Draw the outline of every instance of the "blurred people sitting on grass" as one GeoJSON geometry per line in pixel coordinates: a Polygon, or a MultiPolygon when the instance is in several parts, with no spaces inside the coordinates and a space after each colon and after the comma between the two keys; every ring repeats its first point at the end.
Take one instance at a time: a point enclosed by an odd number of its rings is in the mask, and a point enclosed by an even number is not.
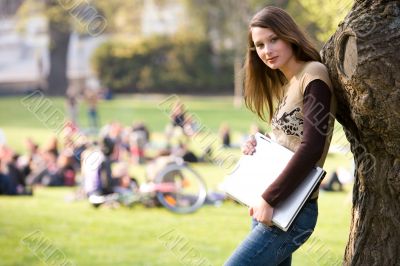
{"type": "Polygon", "coordinates": [[[192,163],[199,162],[199,158],[194,154],[194,152],[189,149],[187,144],[185,143],[179,143],[179,145],[175,148],[170,151],[172,151],[171,154],[172,155],[176,157],[182,158],[185,162],[190,162],[192,163]]]}
{"type": "Polygon", "coordinates": [[[57,138],[53,136],[54,137],[51,137],[45,145],[43,149],[46,152],[52,153],[55,157],[58,157],[59,155],[58,139],[57,138]]]}
{"type": "Polygon", "coordinates": [[[345,185],[350,183],[353,182],[354,178],[353,174],[345,168],[341,166],[334,170],[333,172],[326,181],[321,184],[320,189],[324,191],[328,191],[332,192],[337,191],[343,191],[345,185]]]}
{"type": "Polygon", "coordinates": [[[84,192],[87,197],[93,194],[102,194],[102,188],[101,175],[100,177],[101,171],[101,165],[104,160],[104,155],[101,151],[97,144],[98,143],[94,143],[88,147],[82,152],[81,157],[81,180],[84,192]]]}
{"type": "Polygon", "coordinates": [[[184,129],[185,125],[186,117],[186,109],[184,105],[181,101],[177,100],[174,104],[171,110],[170,117],[170,121],[167,125],[165,130],[165,134],[167,139],[167,143],[169,143],[170,144],[172,139],[178,137],[178,138],[185,135],[184,129]]]}
{"type": "Polygon", "coordinates": [[[32,195],[32,191],[29,186],[26,185],[25,177],[23,167],[18,163],[20,156],[11,149],[4,145],[0,145],[0,194],[9,195],[32,195]]]}
{"type": "Polygon", "coordinates": [[[162,161],[166,159],[173,161],[178,160],[182,162],[192,163],[205,162],[212,162],[212,151],[211,147],[207,147],[200,155],[195,153],[190,147],[189,143],[180,142],[172,147],[163,148],[157,151],[157,154],[153,157],[147,157],[147,167],[150,163],[150,165],[159,159],[162,161]]]}
{"type": "Polygon", "coordinates": [[[111,136],[107,136],[100,140],[101,143],[94,142],[82,153],[81,160],[81,178],[82,176],[84,190],[87,196],[94,194],[103,195],[113,193],[113,188],[116,182],[113,178],[112,171],[113,164],[119,162],[119,160],[114,158],[116,145],[115,139],[111,136]]]}
{"type": "Polygon", "coordinates": [[[21,178],[27,186],[62,186],[66,185],[71,186],[75,184],[75,175],[76,169],[74,163],[74,159],[71,147],[60,151],[57,144],[58,140],[55,138],[50,138],[49,142],[44,145],[44,149],[40,150],[38,145],[32,139],[28,138],[25,143],[27,151],[27,153],[20,156],[16,154],[14,159],[17,170],[21,174],[21,178]]]}
{"type": "Polygon", "coordinates": [[[188,135],[189,137],[195,135],[200,130],[200,126],[198,122],[195,118],[194,120],[194,115],[190,114],[187,114],[185,120],[183,130],[183,131],[187,137],[188,135]]]}
{"type": "MultiPolygon", "coordinates": [[[[124,145],[123,140],[123,129],[122,124],[116,121],[114,121],[108,124],[107,124],[101,129],[99,138],[102,144],[104,144],[102,148],[112,148],[112,152],[108,155],[112,161],[116,161],[121,160],[119,159],[123,157],[124,152],[127,151],[127,147],[124,145]]],[[[108,153],[108,151],[105,152],[108,153]]]]}
{"type": "Polygon", "coordinates": [[[29,168],[30,168],[29,173],[27,177],[27,183],[31,185],[56,186],[64,186],[64,173],[58,162],[59,156],[58,142],[57,138],[53,137],[44,146],[43,152],[38,149],[38,145],[32,143],[32,139],[27,141],[28,149],[30,149],[31,157],[29,168]]]}
{"type": "Polygon", "coordinates": [[[228,124],[226,123],[222,123],[219,130],[219,133],[222,145],[225,148],[230,148],[231,146],[231,137],[230,128],[228,124]]]}
{"type": "Polygon", "coordinates": [[[321,184],[320,190],[321,189],[325,191],[342,191],[343,189],[343,184],[339,181],[337,173],[337,171],[334,171],[329,177],[326,183],[321,184]]]}
{"type": "Polygon", "coordinates": [[[172,126],[174,127],[178,127],[178,126],[182,128],[184,127],[186,113],[186,109],[183,103],[179,101],[177,101],[172,109],[171,114],[171,118],[172,126]]]}
{"type": "Polygon", "coordinates": [[[129,148],[131,157],[131,161],[135,164],[141,164],[145,163],[145,150],[146,146],[149,142],[150,134],[148,129],[143,122],[136,122],[138,123],[134,123],[129,134],[129,148]]]}
{"type": "Polygon", "coordinates": [[[76,181],[76,170],[74,166],[74,158],[72,152],[69,150],[64,150],[60,155],[57,160],[58,169],[58,173],[57,173],[60,179],[61,183],[61,185],[68,186],[74,186],[76,181]]]}
{"type": "Polygon", "coordinates": [[[95,142],[91,145],[82,153],[81,172],[81,177],[83,185],[84,194],[89,200],[93,204],[97,207],[101,204],[106,202],[108,196],[112,196],[112,203],[118,204],[121,203],[128,206],[134,202],[138,193],[139,186],[138,181],[130,176],[128,170],[129,164],[124,161],[111,161],[110,156],[113,152],[112,142],[108,142],[105,138],[104,142],[99,145],[95,142]]]}
{"type": "Polygon", "coordinates": [[[139,192],[139,183],[136,178],[129,176],[129,164],[126,162],[118,162],[113,169],[112,173],[113,179],[113,192],[119,194],[119,200],[125,205],[129,206],[134,201],[135,197],[139,192]]]}

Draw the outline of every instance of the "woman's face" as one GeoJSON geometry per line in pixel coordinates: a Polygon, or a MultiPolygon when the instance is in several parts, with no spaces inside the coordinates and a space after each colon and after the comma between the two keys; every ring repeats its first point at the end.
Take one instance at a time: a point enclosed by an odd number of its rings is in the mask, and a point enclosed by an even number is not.
{"type": "Polygon", "coordinates": [[[295,59],[291,45],[291,44],[279,38],[272,30],[268,28],[256,27],[252,27],[251,30],[252,35],[252,39],[256,48],[256,51],[261,60],[271,69],[286,69],[290,65],[291,61],[295,59]]]}

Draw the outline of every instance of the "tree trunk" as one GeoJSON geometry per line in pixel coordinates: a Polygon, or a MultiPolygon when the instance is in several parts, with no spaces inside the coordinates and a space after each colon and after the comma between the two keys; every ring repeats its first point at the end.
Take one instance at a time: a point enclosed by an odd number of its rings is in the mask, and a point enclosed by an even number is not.
{"type": "Polygon", "coordinates": [[[62,30],[65,28],[65,24],[61,25],[58,23],[54,22],[50,18],[49,25],[50,47],[49,46],[50,56],[50,70],[47,79],[47,89],[46,93],[50,95],[56,95],[65,96],[68,85],[67,72],[67,61],[68,49],[70,37],[70,31],[62,30]]]}
{"type": "Polygon", "coordinates": [[[3,0],[1,1],[0,2],[0,18],[6,17],[10,17],[14,16],[18,9],[24,1],[25,0],[3,0]]]}
{"type": "Polygon", "coordinates": [[[327,65],[333,82],[338,103],[337,120],[344,126],[347,138],[350,142],[356,165],[351,228],[344,259],[344,265],[400,265],[400,124],[400,14],[400,1],[376,0],[360,0],[355,2],[354,6],[336,32],[325,45],[322,51],[323,62],[327,65]]]}
{"type": "Polygon", "coordinates": [[[60,1],[54,0],[43,0],[46,8],[46,14],[48,21],[50,69],[47,78],[47,83],[45,87],[46,93],[50,95],[57,95],[64,96],[68,87],[67,70],[67,57],[71,31],[71,25],[70,20],[73,15],[65,6],[60,4],[60,1]]]}

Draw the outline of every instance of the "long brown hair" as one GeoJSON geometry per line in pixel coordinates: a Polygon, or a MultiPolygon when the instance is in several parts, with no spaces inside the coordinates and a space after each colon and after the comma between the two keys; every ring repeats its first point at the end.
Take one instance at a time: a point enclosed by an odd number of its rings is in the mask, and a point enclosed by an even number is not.
{"type": "Polygon", "coordinates": [[[263,120],[266,121],[265,112],[265,107],[269,115],[269,121],[271,121],[273,115],[274,103],[282,97],[282,92],[281,87],[285,84],[286,79],[282,72],[278,69],[274,70],[268,67],[259,57],[256,51],[251,32],[252,27],[256,27],[269,28],[281,39],[291,44],[296,59],[302,61],[322,61],[318,52],[297,25],[290,15],[282,9],[276,7],[268,6],[257,13],[252,19],[249,26],[248,39],[248,46],[244,69],[245,71],[245,88],[244,93],[245,103],[248,108],[255,113],[263,120]]]}

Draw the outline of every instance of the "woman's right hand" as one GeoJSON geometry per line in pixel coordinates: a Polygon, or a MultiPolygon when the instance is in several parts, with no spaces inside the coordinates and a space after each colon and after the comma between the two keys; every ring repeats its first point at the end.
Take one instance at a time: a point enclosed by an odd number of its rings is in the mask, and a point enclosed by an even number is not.
{"type": "Polygon", "coordinates": [[[248,155],[253,155],[256,150],[255,148],[257,144],[256,140],[254,136],[255,135],[251,135],[247,141],[243,144],[242,149],[243,154],[248,155]]]}

